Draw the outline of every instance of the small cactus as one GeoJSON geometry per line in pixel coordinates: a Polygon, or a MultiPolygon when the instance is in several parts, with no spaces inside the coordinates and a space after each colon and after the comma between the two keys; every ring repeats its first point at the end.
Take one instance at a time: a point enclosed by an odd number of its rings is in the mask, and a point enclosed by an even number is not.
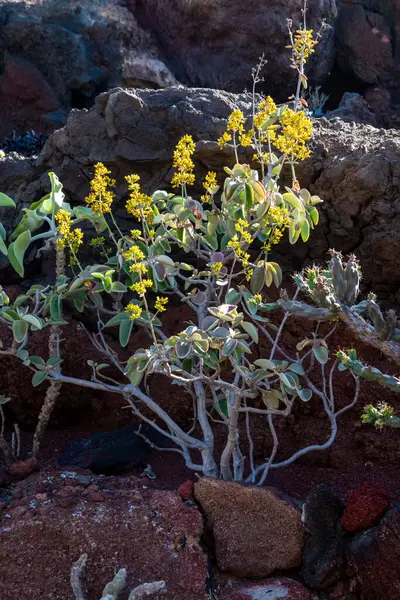
{"type": "MultiPolygon", "coordinates": [[[[82,587],[82,574],[87,562],[88,556],[84,554],[72,565],[70,578],[72,589],[74,594],[75,600],[86,600],[82,587]]],[[[100,600],[118,600],[119,594],[126,588],[127,573],[126,569],[120,569],[116,574],[112,581],[107,584],[104,589],[100,600]]],[[[165,593],[167,589],[166,585],[164,581],[156,581],[158,582],[146,583],[141,585],[133,589],[130,593],[128,600],[141,600],[146,597],[156,593],[165,593]]]]}

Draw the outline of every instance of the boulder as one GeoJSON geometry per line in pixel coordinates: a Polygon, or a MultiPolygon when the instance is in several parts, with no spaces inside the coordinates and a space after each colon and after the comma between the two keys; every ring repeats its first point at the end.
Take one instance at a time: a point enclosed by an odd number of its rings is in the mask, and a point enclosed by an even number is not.
{"type": "MultiPolygon", "coordinates": [[[[241,92],[252,85],[251,71],[257,64],[262,54],[267,61],[263,74],[267,84],[266,89],[282,101],[292,92],[296,74],[290,67],[290,56],[285,47],[288,42],[287,20],[292,19],[295,30],[300,23],[303,0],[269,0],[267,10],[259,0],[248,0],[244,9],[243,4],[237,0],[147,0],[137,3],[134,12],[142,26],[152,31],[164,53],[168,67],[182,83],[191,86],[199,86],[241,92]]],[[[327,78],[333,63],[334,52],[333,43],[333,29],[327,29],[324,34],[310,64],[308,74],[313,81],[322,81],[327,78]]],[[[307,18],[309,27],[318,31],[324,18],[331,26],[337,13],[335,0],[320,0],[308,4],[307,18]]]]}
{"type": "MultiPolygon", "coordinates": [[[[38,199],[49,190],[48,171],[54,170],[64,184],[67,195],[72,202],[82,202],[87,194],[93,164],[101,160],[111,168],[119,183],[117,190],[118,199],[126,194],[124,175],[134,172],[139,174],[145,191],[153,191],[158,188],[168,189],[172,174],[171,167],[174,146],[182,135],[191,133],[196,143],[195,161],[198,185],[193,190],[193,194],[201,194],[201,180],[207,170],[214,170],[221,178],[224,165],[233,165],[234,157],[229,148],[220,151],[216,141],[225,129],[227,115],[236,107],[249,114],[251,103],[247,94],[237,95],[215,90],[173,87],[165,90],[124,90],[117,88],[99,95],[92,110],[72,111],[65,127],[57,131],[50,137],[34,167],[34,173],[28,181],[12,185],[13,197],[24,205],[38,199]]],[[[400,284],[400,204],[400,132],[378,129],[369,125],[348,123],[338,119],[328,120],[323,118],[315,120],[313,152],[311,158],[297,166],[300,183],[323,198],[320,225],[314,230],[309,244],[282,245],[277,256],[287,268],[300,269],[306,261],[325,260],[330,246],[345,253],[354,252],[361,260],[365,287],[374,290],[382,300],[397,292],[400,284]]],[[[122,227],[130,228],[131,221],[125,221],[127,216],[125,210],[116,210],[122,227]]],[[[0,189],[7,194],[11,179],[2,180],[0,159],[0,189]]]]}
{"type": "Polygon", "coordinates": [[[290,569],[300,565],[304,538],[303,526],[301,522],[301,514],[297,507],[282,500],[274,493],[264,488],[248,487],[235,483],[206,478],[201,478],[195,485],[195,498],[199,502],[206,519],[206,527],[213,540],[217,567],[238,577],[257,578],[267,577],[277,569],[290,569]]]}
{"type": "Polygon", "coordinates": [[[360,584],[362,600],[397,600],[400,596],[400,579],[398,575],[400,556],[400,513],[397,507],[388,512],[379,525],[356,535],[348,545],[348,559],[351,566],[355,569],[358,580],[360,584]]]}
{"type": "Polygon", "coordinates": [[[58,464],[64,466],[73,466],[88,469],[97,474],[109,474],[117,472],[130,465],[146,466],[151,449],[150,443],[161,447],[166,445],[166,438],[149,425],[145,423],[140,425],[136,424],[130,424],[120,429],[108,432],[99,432],[87,439],[76,440],[70,443],[63,451],[58,460],[58,464]]]}
{"type": "Polygon", "coordinates": [[[106,582],[111,580],[118,569],[126,567],[128,575],[127,590],[146,582],[165,580],[168,593],[158,597],[168,600],[201,600],[206,597],[207,560],[199,545],[202,528],[202,519],[198,509],[184,505],[178,495],[172,492],[143,489],[135,478],[104,477],[96,479],[89,485],[82,485],[74,473],[43,472],[26,480],[15,489],[12,503],[1,511],[0,534],[0,595],[3,600],[51,598],[55,600],[70,600],[72,596],[70,581],[71,566],[84,553],[89,554],[85,577],[88,598],[99,598],[106,582]]]}
{"type": "Polygon", "coordinates": [[[303,560],[302,575],[306,584],[316,589],[324,589],[338,582],[343,573],[344,561],[343,531],[340,520],[343,509],[342,503],[332,494],[327,486],[322,484],[310,492],[306,499],[303,509],[303,520],[306,532],[303,560]]]}
{"type": "Polygon", "coordinates": [[[374,126],[377,126],[377,121],[375,113],[370,109],[366,100],[359,94],[346,92],[343,96],[337,108],[326,113],[325,116],[328,119],[338,118],[346,122],[353,122],[367,124],[374,126]]]}
{"type": "Polygon", "coordinates": [[[300,583],[292,579],[282,577],[278,579],[272,579],[262,580],[255,583],[240,583],[226,586],[226,589],[222,591],[222,595],[218,595],[219,600],[313,600],[317,600],[317,597],[300,583]]]}
{"type": "Polygon", "coordinates": [[[386,489],[381,486],[374,485],[364,481],[360,488],[351,491],[347,505],[341,519],[341,523],[346,530],[352,532],[360,531],[368,528],[376,524],[383,515],[390,507],[390,498],[386,489]]]}
{"type": "Polygon", "coordinates": [[[15,2],[0,0],[0,56],[3,56],[0,83],[0,106],[3,117],[0,129],[0,135],[8,135],[17,127],[19,134],[26,129],[37,128],[42,131],[53,131],[56,125],[48,115],[63,108],[90,106],[95,95],[100,91],[118,84],[142,84],[159,87],[176,83],[176,79],[160,59],[160,55],[151,34],[140,27],[134,15],[122,2],[105,0],[71,0],[67,3],[62,0],[15,2]]]}

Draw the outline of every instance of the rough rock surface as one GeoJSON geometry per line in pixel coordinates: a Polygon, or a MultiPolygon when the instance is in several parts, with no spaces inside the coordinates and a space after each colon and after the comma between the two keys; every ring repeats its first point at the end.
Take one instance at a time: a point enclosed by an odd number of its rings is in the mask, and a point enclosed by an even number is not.
{"type": "MultiPolygon", "coordinates": [[[[91,106],[95,94],[117,85],[160,88],[180,83],[192,86],[201,86],[242,92],[251,82],[251,73],[263,52],[268,62],[264,73],[271,92],[278,93],[283,100],[293,88],[294,72],[290,69],[289,52],[284,50],[288,38],[286,20],[292,18],[296,26],[300,19],[303,0],[271,0],[266,11],[257,0],[250,0],[245,9],[239,0],[81,0],[32,0],[21,2],[14,0],[0,0],[0,107],[2,115],[0,135],[10,134],[16,126],[20,132],[31,127],[52,131],[57,125],[54,113],[62,120],[63,110],[91,106]]],[[[310,65],[310,77],[317,81],[327,79],[333,60],[333,30],[329,30],[321,41],[310,65]]],[[[324,18],[331,24],[336,14],[335,0],[318,0],[309,7],[309,24],[317,30],[324,18]]]]}
{"type": "Polygon", "coordinates": [[[240,577],[267,577],[277,569],[288,569],[298,566],[301,562],[304,534],[300,511],[295,507],[282,500],[274,493],[268,490],[254,487],[245,487],[239,484],[204,478],[195,483],[195,498],[200,504],[206,518],[206,525],[214,541],[216,560],[219,568],[240,577]]]}
{"type": "Polygon", "coordinates": [[[57,126],[49,115],[59,110],[61,120],[63,109],[90,105],[96,93],[118,84],[150,85],[157,87],[174,84],[176,80],[160,58],[158,50],[151,34],[140,27],[131,11],[119,0],[55,0],[19,2],[6,0],[0,0],[0,56],[2,60],[0,84],[0,104],[2,116],[0,135],[10,134],[16,126],[20,133],[26,129],[36,128],[51,131],[57,126]]]}
{"type": "Polygon", "coordinates": [[[347,505],[341,519],[342,526],[348,531],[354,532],[369,528],[376,524],[383,515],[390,507],[390,497],[386,489],[380,486],[374,485],[364,482],[360,488],[351,491],[347,505]]]}
{"type": "Polygon", "coordinates": [[[202,519],[198,509],[185,506],[175,493],[155,490],[145,490],[136,478],[90,478],[72,473],[55,473],[45,472],[31,477],[15,487],[12,503],[0,512],[0,596],[2,600],[31,599],[71,600],[72,593],[69,582],[71,565],[85,552],[89,558],[86,572],[87,598],[99,598],[103,587],[120,567],[128,570],[128,588],[149,581],[165,580],[169,591],[160,597],[166,600],[202,600],[205,596],[205,585],[207,574],[207,560],[199,545],[202,528],[202,519]]]}
{"type": "Polygon", "coordinates": [[[343,548],[343,531],[340,520],[343,509],[342,503],[332,494],[327,486],[321,484],[307,496],[303,509],[303,520],[306,532],[303,560],[302,574],[306,584],[316,589],[323,589],[336,583],[341,577],[344,564],[343,548]]]}
{"type": "MultiPolygon", "coordinates": [[[[293,88],[293,75],[285,48],[288,39],[287,20],[292,18],[295,28],[300,21],[303,0],[269,0],[267,9],[257,0],[248,0],[245,7],[237,0],[143,0],[135,3],[137,8],[133,11],[143,25],[153,31],[165,55],[168,66],[181,82],[191,86],[201,86],[239,92],[251,86],[251,71],[263,53],[267,61],[264,73],[269,92],[279,95],[282,100],[293,88]]],[[[329,29],[324,35],[310,65],[308,74],[312,80],[325,79],[329,73],[333,60],[333,30],[329,29]]],[[[323,18],[331,25],[337,12],[335,0],[320,0],[308,3],[308,25],[316,30],[320,28],[323,18]]]]}
{"type": "Polygon", "coordinates": [[[222,595],[218,594],[219,600],[314,600],[318,599],[311,591],[307,589],[300,583],[291,579],[286,578],[272,579],[262,580],[255,583],[241,583],[227,587],[222,593],[222,595]]]}
{"type": "MultiPolygon", "coordinates": [[[[82,202],[87,192],[93,164],[102,160],[111,168],[120,184],[117,192],[120,198],[126,191],[123,178],[125,174],[135,172],[139,174],[146,191],[168,187],[171,176],[171,165],[174,146],[182,134],[191,133],[196,141],[195,158],[199,182],[208,169],[221,173],[223,166],[232,164],[234,159],[228,148],[221,152],[215,140],[224,132],[227,116],[236,106],[248,113],[251,104],[247,96],[212,90],[175,88],[163,90],[124,90],[118,89],[99,95],[93,109],[72,112],[65,127],[55,132],[49,139],[40,157],[35,164],[35,174],[30,176],[30,182],[23,181],[16,192],[15,182],[11,183],[8,175],[10,166],[6,159],[0,160],[0,189],[6,193],[11,184],[13,197],[24,205],[41,197],[49,189],[48,170],[54,170],[63,182],[70,200],[82,202]]],[[[283,246],[282,256],[291,268],[300,268],[306,260],[326,259],[328,248],[333,247],[346,253],[354,251],[361,260],[366,288],[372,288],[382,297],[396,293],[400,284],[400,143],[400,133],[393,130],[381,130],[368,125],[347,123],[337,119],[330,121],[323,118],[316,121],[312,157],[298,166],[299,180],[324,199],[320,224],[313,232],[310,245],[283,246]]],[[[127,214],[122,210],[117,212],[122,224],[127,214]]]]}
{"type": "Polygon", "coordinates": [[[343,96],[337,108],[326,113],[325,116],[328,119],[338,118],[346,122],[351,122],[367,124],[374,126],[377,126],[377,119],[375,113],[369,108],[368,103],[360,94],[346,92],[343,96]]]}
{"type": "Polygon", "coordinates": [[[400,558],[400,511],[396,508],[392,508],[378,526],[356,535],[348,545],[348,558],[351,565],[355,568],[358,579],[360,583],[362,600],[397,600],[400,596],[400,580],[398,573],[400,558]]]}
{"type": "Polygon", "coordinates": [[[75,440],[64,449],[58,460],[59,465],[78,467],[88,469],[97,474],[108,474],[115,473],[131,464],[145,466],[152,447],[146,440],[161,447],[168,440],[148,424],[130,424],[120,429],[108,432],[98,432],[88,439],[75,440]]]}

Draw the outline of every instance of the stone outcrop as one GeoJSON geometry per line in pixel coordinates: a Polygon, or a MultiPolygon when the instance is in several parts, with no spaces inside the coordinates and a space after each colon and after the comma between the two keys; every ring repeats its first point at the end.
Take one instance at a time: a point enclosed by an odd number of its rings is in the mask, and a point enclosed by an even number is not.
{"type": "Polygon", "coordinates": [[[206,527],[211,535],[215,546],[215,556],[219,568],[236,576],[250,578],[260,578],[269,576],[276,569],[290,569],[300,565],[304,538],[303,526],[301,522],[301,513],[298,508],[282,500],[273,492],[267,489],[252,487],[245,487],[239,484],[206,478],[202,478],[195,485],[195,498],[200,504],[206,519],[206,527]]]}
{"type": "MultiPolygon", "coordinates": [[[[41,197],[49,188],[48,171],[54,170],[63,182],[67,195],[72,202],[82,202],[87,193],[93,164],[101,160],[111,169],[119,183],[117,194],[120,199],[127,193],[123,175],[134,172],[139,174],[145,190],[168,189],[172,174],[171,167],[174,146],[182,135],[190,132],[196,142],[195,162],[198,187],[192,190],[195,195],[201,192],[201,180],[207,170],[213,170],[223,177],[223,166],[233,164],[234,156],[228,147],[221,152],[216,141],[225,129],[227,115],[236,107],[248,114],[252,105],[246,93],[237,95],[215,90],[174,87],[163,90],[124,90],[117,88],[98,96],[92,109],[72,112],[65,127],[52,134],[36,163],[25,159],[19,168],[17,159],[0,159],[0,189],[12,195],[22,207],[41,197]],[[20,173],[17,178],[10,180],[10,172],[20,173]]],[[[400,284],[400,133],[393,130],[381,130],[368,125],[348,123],[338,119],[328,120],[324,118],[315,121],[312,157],[297,167],[301,183],[323,198],[320,223],[313,233],[309,244],[283,245],[279,257],[288,267],[298,269],[307,261],[326,259],[328,248],[333,247],[346,253],[353,252],[361,259],[365,286],[374,290],[383,298],[396,294],[400,284]]],[[[120,208],[116,213],[123,226],[126,213],[120,208]]]]}

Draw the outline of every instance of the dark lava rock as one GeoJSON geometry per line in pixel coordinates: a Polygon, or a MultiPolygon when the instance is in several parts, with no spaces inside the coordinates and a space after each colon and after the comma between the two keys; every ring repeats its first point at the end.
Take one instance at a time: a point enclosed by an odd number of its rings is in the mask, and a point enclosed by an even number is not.
{"type": "Polygon", "coordinates": [[[333,495],[327,485],[322,484],[308,494],[303,510],[303,519],[306,530],[306,539],[304,547],[302,575],[306,584],[317,589],[323,589],[334,584],[340,579],[344,562],[343,529],[340,520],[344,508],[340,500],[333,495]]]}
{"type": "Polygon", "coordinates": [[[378,526],[369,529],[356,535],[348,545],[347,554],[350,565],[354,568],[361,587],[361,596],[363,600],[398,600],[400,596],[400,579],[399,574],[400,552],[400,515],[399,508],[393,508],[387,513],[378,526]]]}
{"type": "Polygon", "coordinates": [[[75,440],[64,449],[58,461],[60,466],[71,466],[90,469],[97,474],[110,474],[118,471],[129,465],[146,465],[148,457],[151,451],[151,445],[137,433],[139,432],[153,444],[159,446],[165,446],[166,438],[148,425],[130,424],[120,429],[109,432],[100,432],[87,439],[75,440]]]}

